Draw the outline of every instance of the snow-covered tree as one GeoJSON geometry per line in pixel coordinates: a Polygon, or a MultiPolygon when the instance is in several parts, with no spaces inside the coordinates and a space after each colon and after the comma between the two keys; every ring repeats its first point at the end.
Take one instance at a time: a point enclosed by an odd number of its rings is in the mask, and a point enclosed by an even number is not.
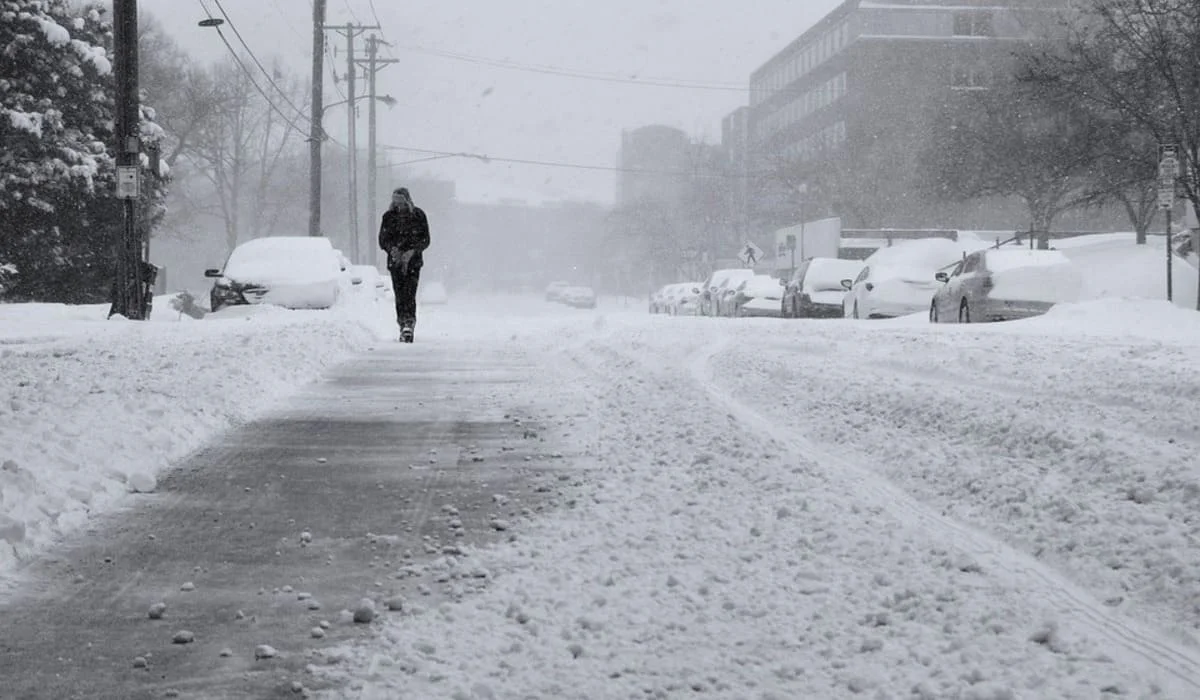
{"type": "MultiPolygon", "coordinates": [[[[113,77],[108,48],[112,40],[109,16],[100,4],[81,5],[65,0],[0,0],[0,157],[0,263],[13,269],[2,293],[6,299],[32,299],[80,303],[107,300],[113,277],[114,243],[122,222],[122,209],[115,195],[115,162],[110,152],[113,145],[113,77]]],[[[143,236],[161,217],[165,183],[145,173],[140,213],[143,236]]],[[[162,137],[162,131],[153,122],[153,111],[143,107],[141,137],[149,145],[162,137]]]]}

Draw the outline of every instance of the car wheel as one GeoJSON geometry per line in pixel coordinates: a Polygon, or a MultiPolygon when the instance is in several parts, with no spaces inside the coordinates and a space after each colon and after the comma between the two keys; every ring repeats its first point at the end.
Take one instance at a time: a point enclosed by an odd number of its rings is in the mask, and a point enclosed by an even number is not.
{"type": "Polygon", "coordinates": [[[961,303],[959,311],[959,323],[971,323],[969,306],[967,300],[964,298],[961,303]]]}
{"type": "Polygon", "coordinates": [[[931,306],[929,314],[929,321],[932,323],[939,323],[938,314],[938,309],[936,301],[931,303],[931,306]]]}
{"type": "Polygon", "coordinates": [[[852,318],[856,319],[860,319],[860,315],[858,302],[855,301],[853,308],[852,318]]]}

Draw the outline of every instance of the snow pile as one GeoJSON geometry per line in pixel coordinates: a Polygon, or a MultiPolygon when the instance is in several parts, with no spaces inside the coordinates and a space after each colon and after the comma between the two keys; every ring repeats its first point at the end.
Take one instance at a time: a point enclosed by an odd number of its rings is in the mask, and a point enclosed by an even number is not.
{"type": "MultiPolygon", "coordinates": [[[[1053,245],[1078,266],[1083,276],[1083,288],[1081,299],[1122,298],[1166,299],[1166,252],[1162,238],[1151,238],[1146,245],[1136,245],[1134,234],[1100,234],[1056,241],[1053,245]]],[[[1172,266],[1174,303],[1184,308],[1195,309],[1197,302],[1197,269],[1176,256],[1172,266]]]]}
{"type": "MultiPolygon", "coordinates": [[[[867,495],[835,465],[823,464],[785,436],[813,427],[839,431],[834,446],[847,443],[846,422],[881,390],[854,379],[855,362],[839,367],[821,348],[859,344],[863,353],[919,355],[902,333],[879,326],[833,323],[714,323],[710,320],[615,316],[590,332],[549,330],[521,344],[542,370],[536,388],[562,409],[540,419],[554,439],[574,443],[571,498],[562,510],[519,529],[515,540],[467,559],[493,573],[486,590],[467,596],[451,579],[444,588],[457,602],[387,614],[378,639],[336,647],[309,671],[351,682],[347,697],[476,699],[508,697],[599,698],[707,696],[727,698],[1018,698],[1093,698],[1109,693],[1138,697],[1186,697],[1156,690],[1157,671],[1094,633],[1098,602],[1084,614],[1014,582],[1030,567],[1014,554],[977,558],[950,543],[949,527],[929,527],[934,512],[867,495]],[[719,395],[735,385],[748,405],[772,407],[763,397],[798,397],[782,430],[719,395]],[[810,373],[845,385],[810,392],[791,380],[810,373]],[[861,342],[872,331],[891,344],[861,342]],[[830,405],[842,394],[858,408],[830,405]],[[796,371],[797,351],[806,367],[796,371]]],[[[888,447],[872,429],[865,445],[888,447]]],[[[925,325],[925,341],[937,343],[935,332],[925,325]]],[[[946,384],[942,391],[954,396],[959,384],[946,384]]]]}
{"type": "Polygon", "coordinates": [[[0,481],[0,572],[59,533],[75,529],[92,514],[111,507],[128,491],[153,491],[157,474],[216,434],[256,414],[300,384],[314,380],[328,366],[369,345],[388,325],[380,320],[382,307],[344,308],[335,313],[287,312],[256,306],[253,315],[230,313],[195,321],[172,310],[164,297],[155,303],[154,323],[104,322],[107,306],[0,305],[0,481]]]}

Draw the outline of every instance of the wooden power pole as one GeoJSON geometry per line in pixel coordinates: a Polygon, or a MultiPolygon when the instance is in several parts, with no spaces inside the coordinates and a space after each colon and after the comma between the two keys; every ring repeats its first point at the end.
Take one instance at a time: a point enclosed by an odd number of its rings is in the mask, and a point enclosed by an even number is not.
{"type": "Polygon", "coordinates": [[[356,94],[356,76],[357,70],[355,50],[355,40],[358,35],[368,30],[379,29],[378,25],[368,26],[349,23],[344,25],[324,27],[339,32],[347,39],[347,73],[348,95],[347,99],[348,121],[348,170],[347,174],[348,206],[348,233],[350,240],[349,256],[355,264],[362,263],[361,245],[359,229],[357,145],[357,135],[355,103],[359,98],[356,94]]]}
{"type": "Polygon", "coordinates": [[[325,136],[323,128],[323,85],[325,44],[324,39],[324,27],[326,12],[326,0],[313,0],[313,13],[311,127],[309,140],[310,154],[309,236],[321,236],[322,156],[322,149],[325,136]]]}
{"type": "MultiPolygon", "coordinates": [[[[378,172],[377,151],[376,104],[377,100],[376,83],[376,74],[388,65],[396,63],[396,59],[381,59],[378,55],[378,47],[383,42],[372,34],[368,39],[368,58],[359,62],[367,69],[368,87],[368,125],[367,206],[367,229],[368,235],[377,221],[377,178],[378,172]]],[[[368,241],[365,250],[373,250],[374,246],[368,241]]],[[[365,256],[361,263],[368,264],[367,260],[372,256],[365,256]]],[[[377,251],[375,258],[382,252],[377,251]]]]}
{"type": "Polygon", "coordinates": [[[113,13],[115,100],[114,110],[115,154],[117,173],[117,197],[123,201],[123,225],[116,237],[115,253],[116,267],[110,316],[118,314],[132,320],[146,320],[148,313],[147,266],[143,259],[143,242],[138,231],[136,202],[140,194],[141,179],[140,166],[140,102],[138,86],[138,15],[137,0],[113,0],[113,13]]]}

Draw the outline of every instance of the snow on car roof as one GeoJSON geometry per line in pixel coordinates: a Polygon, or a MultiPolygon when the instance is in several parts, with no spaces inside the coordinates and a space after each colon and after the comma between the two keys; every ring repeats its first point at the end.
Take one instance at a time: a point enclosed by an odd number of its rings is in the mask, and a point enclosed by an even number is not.
{"type": "Polygon", "coordinates": [[[892,246],[879,249],[865,260],[865,264],[870,267],[907,268],[918,268],[933,271],[954,263],[962,257],[963,249],[959,243],[945,238],[929,238],[900,242],[892,246]]]}
{"type": "Polygon", "coordinates": [[[224,268],[224,275],[242,281],[267,282],[287,281],[291,282],[316,281],[336,278],[339,271],[339,262],[329,239],[321,237],[267,237],[251,240],[241,244],[232,252],[224,268]]]}
{"type": "Polygon", "coordinates": [[[997,249],[984,252],[987,270],[998,271],[1026,267],[1067,265],[1071,262],[1063,253],[1056,250],[1034,250],[997,249]]]}
{"type": "Polygon", "coordinates": [[[863,261],[828,258],[815,258],[810,261],[803,280],[804,289],[812,291],[845,291],[840,282],[844,279],[855,279],[865,266],[863,261]]]}

